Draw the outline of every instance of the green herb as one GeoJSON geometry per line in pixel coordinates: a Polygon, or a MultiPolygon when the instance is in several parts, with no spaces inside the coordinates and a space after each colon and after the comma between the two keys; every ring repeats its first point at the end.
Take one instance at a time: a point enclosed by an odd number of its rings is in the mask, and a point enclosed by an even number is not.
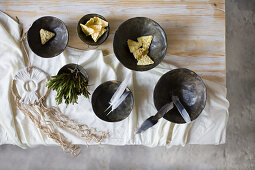
{"type": "Polygon", "coordinates": [[[88,91],[88,83],[86,79],[81,73],[76,71],[75,73],[65,73],[54,76],[52,76],[50,80],[46,82],[46,86],[53,90],[57,90],[57,94],[56,98],[57,104],[61,104],[63,99],[64,99],[66,104],[69,105],[67,104],[73,103],[71,104],[77,103],[78,97],[80,95],[82,95],[86,97],[87,98],[89,98],[90,93],[88,91]]]}

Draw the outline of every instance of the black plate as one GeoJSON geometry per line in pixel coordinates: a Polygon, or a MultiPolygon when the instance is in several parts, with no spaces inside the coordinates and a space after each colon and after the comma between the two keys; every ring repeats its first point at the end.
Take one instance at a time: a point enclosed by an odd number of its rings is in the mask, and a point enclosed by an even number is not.
{"type": "Polygon", "coordinates": [[[76,67],[79,71],[78,74],[82,74],[85,78],[87,80],[87,84],[89,82],[89,78],[88,74],[84,68],[80,65],[75,64],[72,63],[68,64],[67,64],[62,67],[58,72],[58,74],[69,73],[72,71],[67,68],[72,68],[70,69],[75,70],[76,67]]]}
{"type": "MultiPolygon", "coordinates": [[[[108,81],[98,86],[92,95],[92,104],[93,110],[97,116],[98,117],[103,120],[109,122],[117,122],[123,120],[128,117],[132,110],[134,102],[133,96],[132,92],[128,95],[126,99],[120,104],[118,108],[117,108],[111,113],[107,116],[106,117],[107,112],[105,112],[105,109],[108,108],[109,104],[109,102],[111,98],[119,86],[120,84],[120,82],[116,81],[108,81]]],[[[127,91],[128,90],[129,91],[128,87],[126,90],[127,91]]]]}
{"type": "MultiPolygon", "coordinates": [[[[175,69],[168,72],[161,77],[157,83],[154,90],[154,103],[157,110],[158,110],[167,103],[172,102],[171,98],[172,94],[177,95],[190,116],[191,120],[195,120],[200,114],[204,108],[206,104],[206,87],[204,83],[200,77],[194,72],[190,70],[183,68],[175,69]]],[[[181,116],[176,107],[171,110],[165,114],[164,118],[169,121],[175,123],[185,123],[184,119],[181,116]]]]}
{"type": "Polygon", "coordinates": [[[98,14],[88,14],[84,16],[79,20],[77,27],[77,33],[81,40],[87,44],[93,46],[97,46],[101,44],[108,38],[110,29],[109,24],[109,22],[102,16],[98,14]],[[88,20],[89,22],[89,20],[94,17],[97,17],[102,19],[108,22],[108,26],[104,29],[106,29],[106,32],[100,37],[99,38],[96,43],[95,41],[94,43],[94,41],[91,36],[86,36],[84,32],[82,30],[80,26],[80,24],[86,24],[88,20]]]}
{"type": "Polygon", "coordinates": [[[165,55],[167,48],[167,40],[166,35],[164,31],[158,23],[148,18],[144,17],[137,17],[129,19],[120,25],[115,34],[113,44],[114,52],[119,61],[126,67],[132,70],[139,71],[144,71],[149,70],[157,66],[163,59],[165,55]],[[153,39],[151,45],[150,44],[149,54],[148,54],[152,59],[154,62],[154,64],[145,66],[137,66],[137,61],[134,57],[132,53],[130,53],[127,43],[128,38],[129,39],[137,41],[137,38],[142,36],[146,36],[147,35],[153,35],[153,39]]]}
{"type": "Polygon", "coordinates": [[[55,17],[50,16],[46,16],[38,19],[34,22],[28,31],[27,35],[28,41],[28,43],[32,51],[40,57],[49,58],[56,56],[63,52],[66,47],[68,43],[68,31],[64,23],[59,19],[55,17]],[[49,40],[46,44],[42,45],[41,42],[40,33],[40,29],[44,29],[55,33],[55,37],[49,40]]]}

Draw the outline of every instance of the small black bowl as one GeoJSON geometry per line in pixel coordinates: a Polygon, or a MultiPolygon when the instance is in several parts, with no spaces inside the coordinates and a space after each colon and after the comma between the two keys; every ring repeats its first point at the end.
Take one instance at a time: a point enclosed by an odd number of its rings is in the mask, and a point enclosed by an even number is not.
{"type": "Polygon", "coordinates": [[[157,66],[163,59],[166,53],[167,47],[167,38],[165,33],[161,26],[156,22],[151,19],[144,17],[137,17],[129,19],[120,25],[115,34],[113,44],[114,52],[119,61],[126,67],[132,70],[139,71],[144,71],[149,70],[157,66]],[[129,39],[137,41],[137,38],[142,36],[146,36],[147,35],[153,35],[153,39],[151,45],[150,44],[149,54],[150,58],[154,61],[154,64],[143,66],[139,66],[137,65],[137,61],[134,57],[132,53],[130,53],[127,43],[128,38],[129,39]]]}
{"type": "Polygon", "coordinates": [[[66,47],[68,43],[68,31],[63,21],[55,17],[50,16],[46,16],[38,19],[34,22],[28,31],[27,35],[28,41],[28,43],[32,51],[39,56],[45,58],[49,58],[54,57],[58,55],[63,52],[66,47]],[[47,30],[55,33],[55,36],[46,43],[47,44],[42,45],[41,42],[40,33],[40,29],[45,29],[47,30]]]}
{"type": "Polygon", "coordinates": [[[77,33],[80,39],[85,43],[92,46],[97,46],[101,44],[108,38],[110,30],[109,23],[104,17],[98,14],[88,14],[84,16],[79,20],[77,27],[77,33]],[[108,22],[108,26],[104,29],[106,29],[106,32],[100,37],[99,38],[96,43],[95,41],[94,43],[94,41],[91,36],[86,36],[84,32],[82,30],[80,24],[86,24],[88,20],[89,22],[89,20],[94,17],[97,17],[102,19],[108,22]]]}
{"type": "Polygon", "coordinates": [[[61,68],[58,72],[58,76],[60,74],[66,73],[70,73],[72,71],[67,68],[69,68],[73,70],[78,69],[78,73],[76,74],[82,74],[85,78],[87,80],[87,84],[88,84],[89,78],[87,73],[85,69],[80,65],[75,64],[73,63],[69,63],[71,64],[67,64],[61,68]]]}
{"type": "MultiPolygon", "coordinates": [[[[204,83],[200,77],[194,72],[190,70],[183,68],[175,69],[168,72],[161,77],[157,83],[154,90],[154,103],[157,110],[159,110],[163,106],[173,100],[171,98],[173,94],[179,97],[181,102],[189,114],[191,121],[195,120],[201,113],[204,108],[206,104],[206,87],[204,83]]],[[[181,124],[186,123],[178,111],[176,107],[175,107],[163,116],[165,119],[171,122],[181,124]]]]}
{"type": "MultiPolygon", "coordinates": [[[[93,110],[98,118],[108,122],[117,122],[123,120],[128,117],[132,110],[134,102],[134,100],[132,92],[128,95],[126,99],[120,104],[118,108],[117,108],[107,116],[107,112],[104,111],[109,107],[109,102],[111,98],[121,83],[117,81],[108,81],[98,86],[92,95],[92,106],[93,110]]],[[[125,91],[130,91],[127,87],[125,91]]],[[[110,111],[110,110],[111,109],[107,110],[110,111]]]]}

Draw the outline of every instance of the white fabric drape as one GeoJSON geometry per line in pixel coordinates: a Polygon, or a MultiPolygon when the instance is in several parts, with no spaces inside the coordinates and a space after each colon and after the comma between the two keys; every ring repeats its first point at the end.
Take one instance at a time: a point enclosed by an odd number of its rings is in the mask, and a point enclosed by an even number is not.
{"type": "MultiPolygon", "coordinates": [[[[202,113],[196,120],[189,124],[178,125],[162,119],[152,128],[139,135],[134,134],[137,127],[141,125],[144,120],[150,116],[156,113],[153,101],[153,90],[157,82],[162,75],[175,67],[164,61],[154,69],[144,72],[132,72],[132,80],[128,86],[134,94],[135,104],[132,112],[129,117],[120,122],[114,123],[105,122],[96,117],[92,109],[91,100],[80,96],[77,105],[70,105],[66,108],[64,104],[59,105],[62,112],[80,123],[84,123],[99,130],[106,130],[110,132],[110,137],[103,142],[103,144],[120,145],[127,145],[132,144],[151,146],[166,146],[192,144],[221,144],[225,142],[226,127],[228,116],[228,108],[229,104],[226,98],[226,87],[204,79],[207,88],[207,101],[205,109],[202,113]]],[[[10,84],[13,77],[19,70],[25,67],[20,42],[20,29],[18,24],[7,15],[0,12],[0,144],[14,144],[22,147],[33,146],[40,144],[46,145],[55,143],[34,126],[32,122],[21,112],[17,109],[10,91],[10,84]]],[[[89,91],[92,93],[98,85],[109,80],[123,80],[125,75],[130,71],[119,62],[114,55],[103,56],[102,50],[94,50],[84,51],[71,48],[67,48],[63,53],[56,57],[47,59],[38,57],[30,51],[30,56],[32,65],[40,68],[51,75],[56,75],[59,69],[67,63],[77,63],[78,59],[80,64],[85,68],[89,76],[89,91]]],[[[76,144],[86,144],[81,138],[77,137],[66,131],[60,129],[69,140],[76,144]]],[[[51,92],[47,100],[49,106],[56,105],[55,98],[56,92],[51,92]]]]}

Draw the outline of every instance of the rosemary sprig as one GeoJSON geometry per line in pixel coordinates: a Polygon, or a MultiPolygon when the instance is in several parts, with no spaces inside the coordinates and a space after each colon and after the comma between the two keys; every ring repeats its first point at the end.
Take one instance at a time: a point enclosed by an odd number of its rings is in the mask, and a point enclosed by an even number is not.
{"type": "Polygon", "coordinates": [[[57,104],[61,104],[64,98],[64,100],[67,105],[71,103],[74,104],[76,103],[77,105],[78,96],[81,95],[86,96],[84,97],[89,98],[90,93],[88,91],[88,83],[86,79],[80,72],[76,73],[70,72],[72,73],[65,73],[54,76],[52,76],[50,80],[46,82],[46,86],[51,89],[57,91],[57,95],[55,99],[56,99],[57,104]]]}

